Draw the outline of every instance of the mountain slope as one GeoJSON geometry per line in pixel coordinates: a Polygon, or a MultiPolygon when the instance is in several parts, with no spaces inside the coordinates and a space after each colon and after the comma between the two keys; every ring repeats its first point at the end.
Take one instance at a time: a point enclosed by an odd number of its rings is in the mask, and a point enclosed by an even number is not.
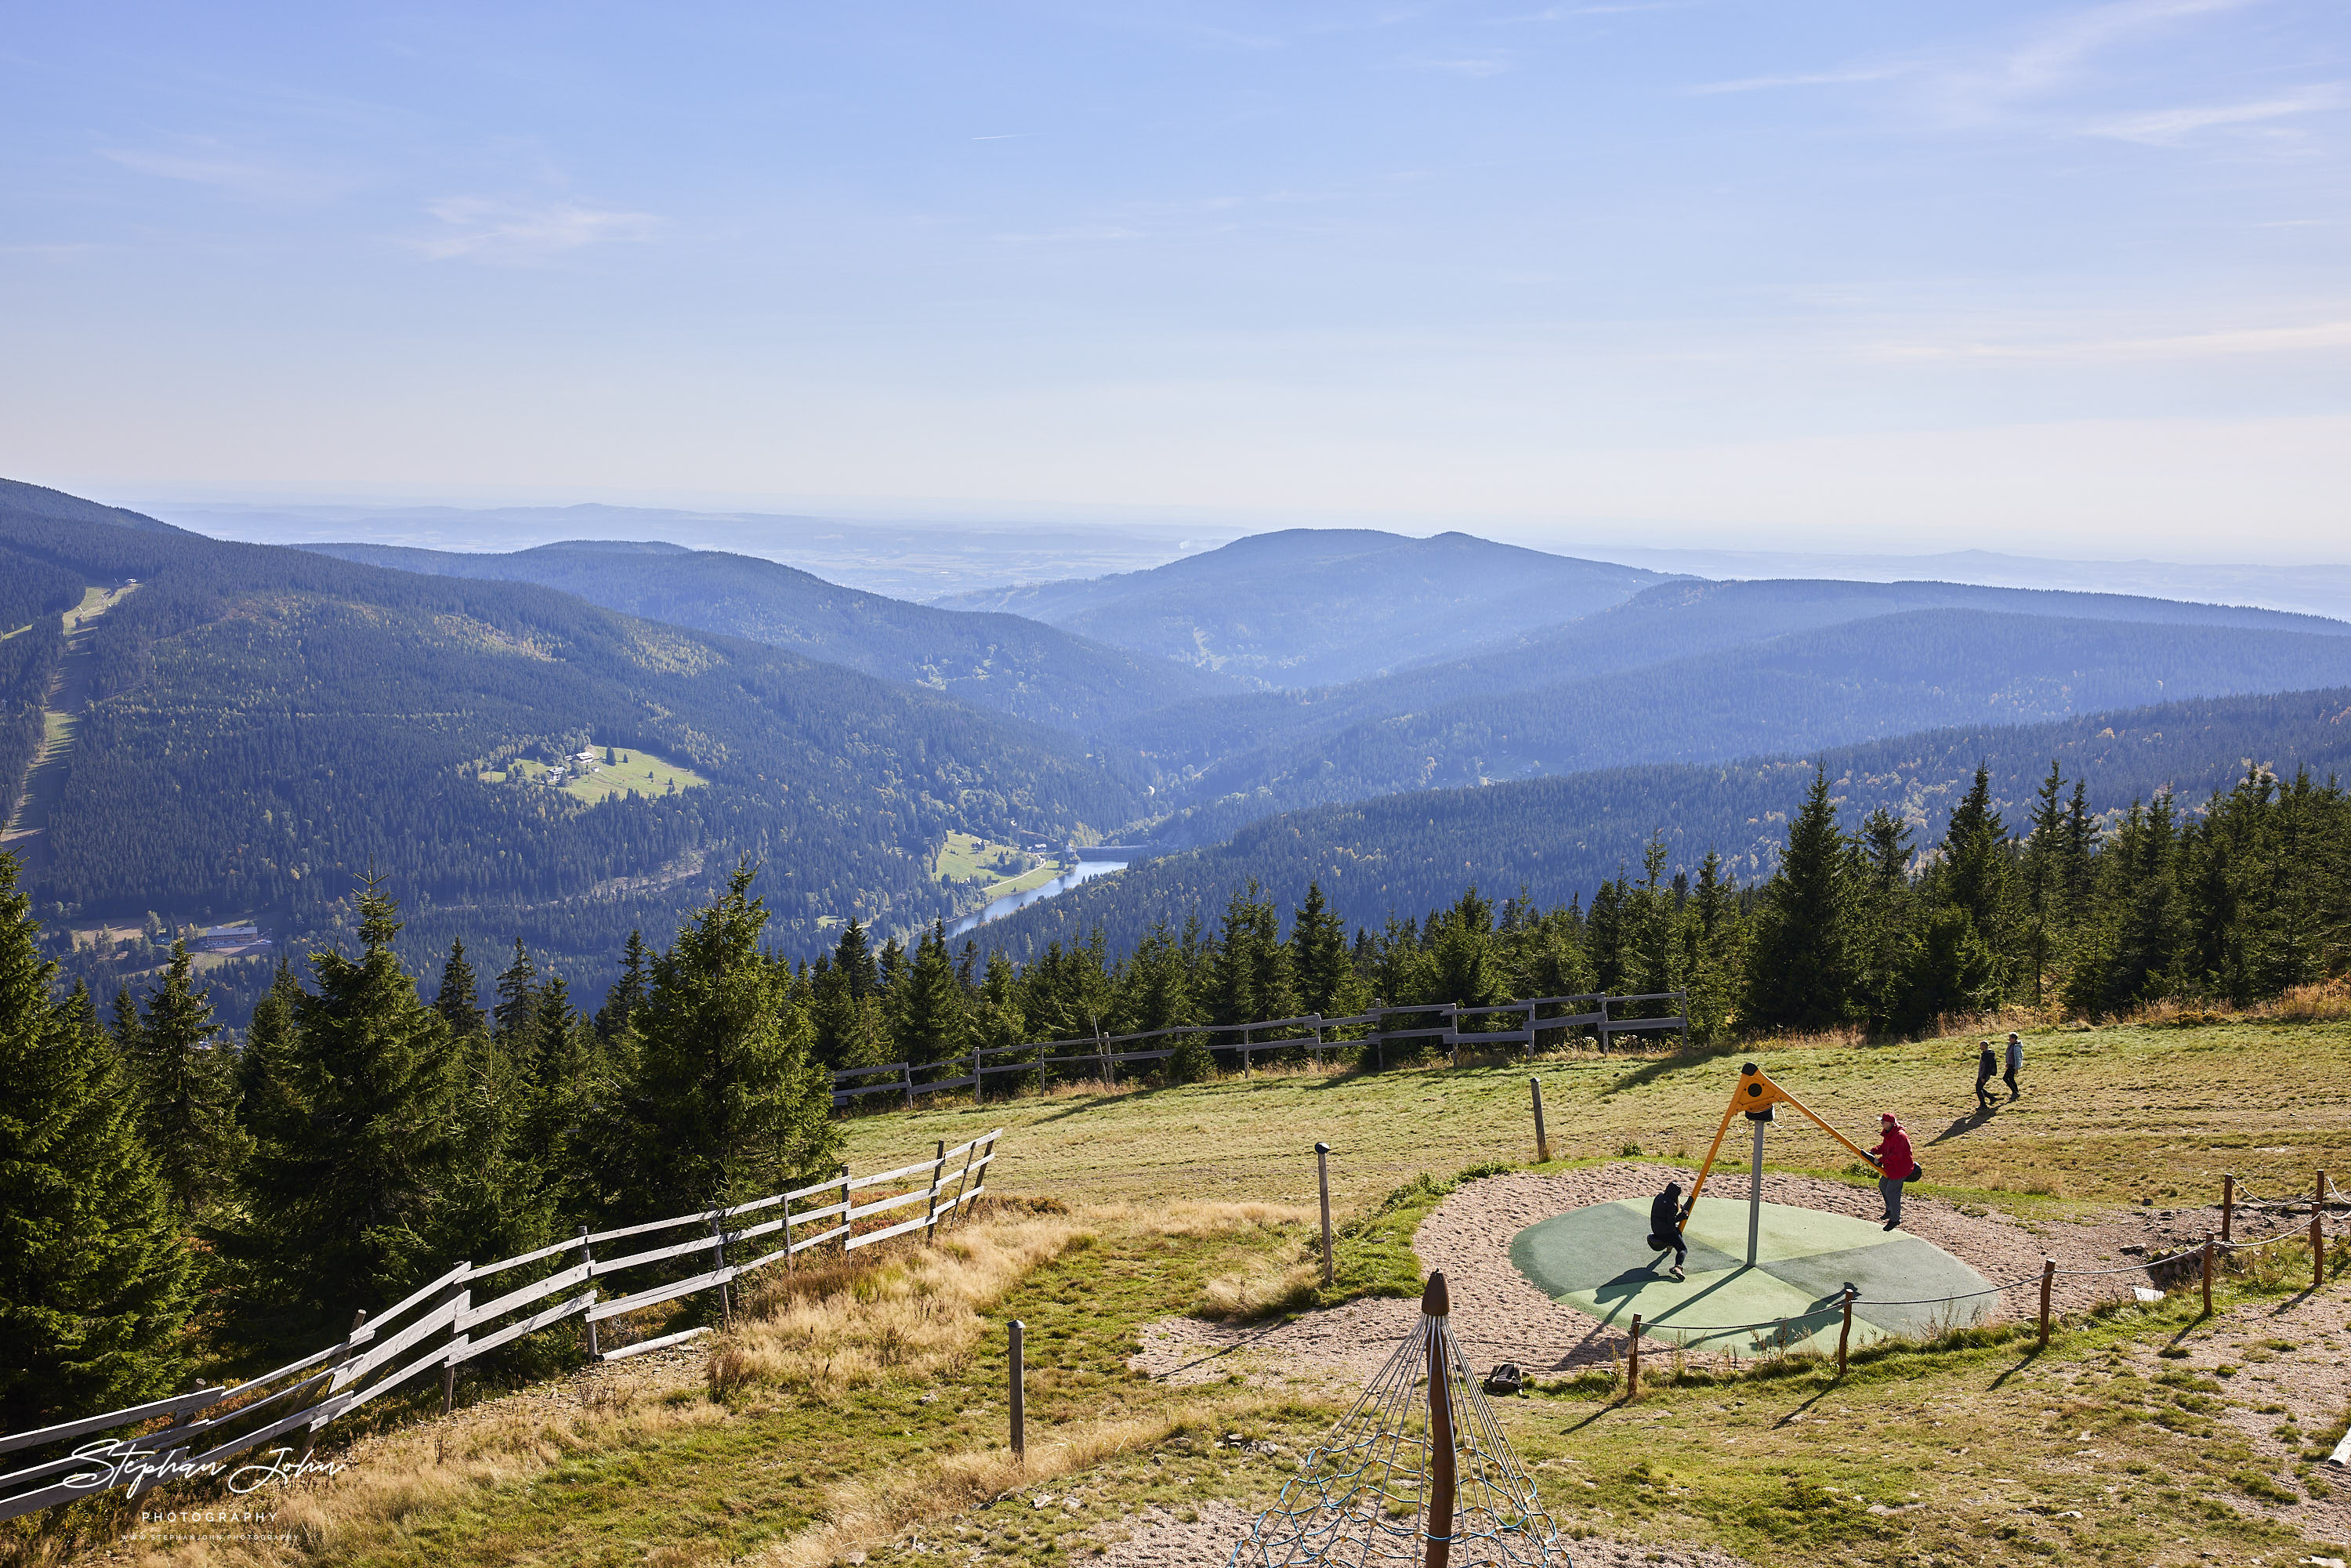
{"type": "Polygon", "coordinates": [[[1126,950],[1161,919],[1178,925],[1195,906],[1209,918],[1251,877],[1280,903],[1292,905],[1315,881],[1346,922],[1375,927],[1391,913],[1416,916],[1452,900],[1471,882],[1497,898],[1523,889],[1543,906],[1588,898],[1599,882],[1639,864],[1649,835],[1661,832],[1671,854],[1667,874],[1692,871],[1710,848],[1742,882],[1767,876],[1816,766],[1833,779],[1847,829],[1881,805],[1914,822],[1919,845],[1938,838],[1980,761],[1991,770],[1994,797],[2015,828],[2054,758],[2070,777],[2085,779],[2093,810],[2107,813],[2168,787],[2191,810],[2258,762],[2288,778],[2305,766],[2320,779],[2351,772],[2351,686],[2333,689],[2179,702],[2025,726],[1977,723],[1795,756],[1760,757],[1719,765],[1625,768],[1480,788],[1405,793],[1274,816],[1249,824],[1227,842],[1145,862],[979,928],[978,940],[1025,959],[1052,942],[1072,945],[1100,926],[1114,953],[1126,950]]]}
{"type": "Polygon", "coordinates": [[[1089,733],[1166,705],[1234,691],[1234,684],[1213,674],[1096,643],[1018,615],[938,610],[835,585],[806,572],[763,559],[657,544],[574,540],[507,554],[444,552],[360,543],[303,546],[343,559],[435,575],[533,582],[648,619],[751,639],[882,677],[941,691],[972,704],[1075,732],[1089,733]]]}
{"type": "Polygon", "coordinates": [[[1009,611],[1122,647],[1246,678],[1268,687],[1304,687],[1353,680],[1454,655],[1501,637],[1567,621],[1615,603],[1667,579],[1637,569],[1558,556],[1451,533],[1420,540],[1374,531],[1292,529],[1260,535],[1142,572],[958,595],[939,601],[957,608],[1009,611]]]}
{"type": "Polygon", "coordinates": [[[1364,721],[1304,744],[1287,738],[1204,769],[1179,797],[1189,811],[1158,833],[1162,843],[1208,843],[1268,812],[1431,787],[1466,785],[1642,762],[1705,762],[1778,749],[1838,745],[1957,723],[2032,721],[2172,697],[2301,689],[2351,682],[2351,637],[2220,625],[2160,625],[1940,609],[1904,612],[1531,690],[1460,697],[1417,712],[1364,721]]]}
{"type": "Polygon", "coordinates": [[[758,862],[785,950],[814,947],[820,919],[860,911],[898,926],[952,912],[927,859],[952,829],[999,840],[1018,831],[1073,833],[1133,811],[1136,783],[1054,732],[767,646],[626,617],[539,586],[406,574],[287,549],[0,509],[0,565],[10,573],[45,569],[95,584],[141,581],[95,626],[89,699],[33,879],[36,900],[74,917],[261,915],[303,942],[336,931],[353,877],[372,864],[407,904],[417,956],[457,934],[493,951],[517,934],[565,960],[601,966],[633,925],[664,936],[745,857],[758,862]],[[586,747],[616,747],[688,779],[675,794],[621,787],[601,801],[517,777],[586,747]]]}

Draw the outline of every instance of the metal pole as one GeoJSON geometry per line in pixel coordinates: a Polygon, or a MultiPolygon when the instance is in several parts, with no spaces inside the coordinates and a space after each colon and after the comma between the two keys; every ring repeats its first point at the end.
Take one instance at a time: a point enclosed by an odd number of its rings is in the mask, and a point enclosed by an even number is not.
{"type": "Polygon", "coordinates": [[[1327,1162],[1330,1147],[1327,1144],[1319,1142],[1315,1146],[1318,1165],[1322,1245],[1322,1280],[1326,1288],[1333,1283],[1332,1234],[1327,1162]]]}
{"type": "Polygon", "coordinates": [[[1016,1459],[1025,1460],[1025,1322],[1016,1320],[1009,1323],[1009,1364],[1008,1375],[1010,1445],[1016,1459]]]}
{"type": "Polygon", "coordinates": [[[1529,1080],[1532,1103],[1532,1109],[1539,1164],[1548,1163],[1551,1157],[1549,1154],[1542,1102],[1539,1078],[1531,1075],[1529,1080]]]}
{"type": "Polygon", "coordinates": [[[1754,1130],[1750,1186],[1750,1209],[1746,1263],[1750,1268],[1757,1264],[1760,1244],[1761,1208],[1762,1204],[1763,1160],[1767,1120],[1758,1113],[1753,1123],[1754,1130]]]}

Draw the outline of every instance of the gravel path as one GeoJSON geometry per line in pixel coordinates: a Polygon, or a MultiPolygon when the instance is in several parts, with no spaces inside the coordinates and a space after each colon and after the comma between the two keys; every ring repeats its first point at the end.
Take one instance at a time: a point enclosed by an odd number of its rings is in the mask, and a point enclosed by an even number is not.
{"type": "MultiPolygon", "coordinates": [[[[1229,1501],[1217,1499],[1199,1507],[1189,1521],[1156,1506],[1089,1533],[1104,1545],[1102,1554],[1092,1561],[1105,1568],[1218,1568],[1252,1523],[1252,1517],[1229,1501]]],[[[1567,1542],[1576,1568],[1744,1568],[1741,1560],[1710,1550],[1593,1539],[1567,1542]]]]}
{"type": "MultiPolygon", "coordinates": [[[[1447,1272],[1457,1333],[1474,1365],[1512,1361],[1531,1372],[1555,1373],[1606,1363],[1621,1350],[1624,1334],[1545,1297],[1511,1265],[1508,1249],[1519,1230],[1565,1210],[1596,1203],[1653,1197],[1667,1181],[1693,1182],[1691,1169],[1652,1163],[1621,1163],[1556,1174],[1512,1173],[1472,1182],[1445,1200],[1420,1227],[1412,1244],[1426,1266],[1447,1272]]],[[[1134,1368],[1176,1384],[1217,1381],[1236,1373],[1266,1386],[1362,1385],[1417,1321],[1416,1301],[1362,1301],[1267,1328],[1169,1318],[1147,1326],[1134,1368]]],[[[1905,1230],[1949,1251],[1996,1284],[2039,1277],[2043,1257],[2055,1258],[2061,1270],[2127,1268],[2138,1260],[2129,1247],[2153,1257],[2199,1241],[2219,1223],[2216,1211],[2196,1209],[2126,1212],[2095,1226],[2023,1222],[1991,1209],[1914,1196],[1906,1200],[1905,1230]]],[[[1823,1179],[1766,1173],[1765,1200],[1874,1219],[1881,1210],[1876,1192],[1823,1179]]],[[[2149,1282],[2137,1270],[2091,1279],[2058,1279],[2053,1301],[2061,1313],[2083,1311],[2149,1282]]],[[[2036,1310],[2037,1287],[2003,1291],[1992,1321],[2036,1310]]]]}

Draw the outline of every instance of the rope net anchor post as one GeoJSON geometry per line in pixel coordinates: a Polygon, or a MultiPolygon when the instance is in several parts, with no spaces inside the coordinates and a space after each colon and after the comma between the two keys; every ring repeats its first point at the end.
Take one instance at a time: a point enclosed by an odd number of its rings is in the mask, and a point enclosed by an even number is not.
{"type": "Polygon", "coordinates": [[[1448,1295],[1442,1272],[1426,1281],[1421,1318],[1347,1414],[1322,1438],[1227,1560],[1227,1568],[1395,1565],[1399,1568],[1572,1568],[1572,1560],[1472,1374],[1450,1326],[1448,1295]]]}

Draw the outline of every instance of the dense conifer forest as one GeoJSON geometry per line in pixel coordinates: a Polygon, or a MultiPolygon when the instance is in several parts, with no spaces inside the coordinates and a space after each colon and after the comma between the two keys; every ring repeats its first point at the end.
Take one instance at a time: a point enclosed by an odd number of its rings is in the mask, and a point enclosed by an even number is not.
{"type": "Polygon", "coordinates": [[[665,546],[581,542],[553,545],[506,554],[463,554],[372,545],[306,546],[338,558],[412,571],[539,583],[629,614],[765,643],[881,677],[939,690],[978,706],[1086,735],[1187,699],[1239,693],[1236,683],[1172,661],[1093,642],[1016,615],[948,612],[844,588],[777,562],[746,556],[665,546]]]}
{"type": "Polygon", "coordinates": [[[774,940],[813,951],[823,922],[855,914],[907,926],[955,910],[926,862],[951,828],[1004,840],[1022,831],[1060,840],[1128,820],[1142,798],[1131,772],[1053,731],[760,644],[630,619],[536,585],[430,577],[89,517],[71,498],[17,486],[0,500],[0,559],[33,628],[0,645],[18,782],[56,660],[51,617],[69,589],[140,581],[92,630],[89,703],[28,868],[27,890],[47,925],[261,917],[297,940],[352,934],[349,879],[371,867],[403,891],[412,955],[464,936],[516,935],[604,976],[632,927],[669,925],[712,894],[742,856],[773,865],[774,940]],[[707,787],[587,801],[513,778],[516,761],[553,762],[588,747],[644,749],[707,777],[707,787]]]}
{"type": "MultiPolygon", "coordinates": [[[[183,945],[145,986],[102,999],[46,962],[14,856],[0,856],[0,1070],[17,1091],[1,1109],[0,1425],[19,1428],[155,1394],[192,1363],[308,1343],[450,1262],[523,1252],[591,1223],[625,1222],[764,1193],[831,1169],[835,1137],[825,1067],[909,1061],[925,1078],[957,1076],[974,1049],[1289,1016],[1593,992],[1687,991],[1692,1033],[1703,1042],[1787,1030],[1900,1036],[2015,1007],[2046,1019],[2113,1016],[2157,1000],[2251,1004],[2351,970],[2351,798],[2337,785],[2253,768],[2190,811],[2161,789],[2115,814],[2094,811],[2086,785],[2053,763],[2012,819],[1978,767],[1929,841],[1887,806],[1853,810],[1822,767],[1781,780],[1797,794],[1769,876],[1741,883],[1713,852],[1683,873],[1659,834],[1628,869],[1562,903],[1459,885],[1432,909],[1353,930],[1311,883],[1288,917],[1254,882],[1114,947],[1099,930],[1019,964],[932,927],[910,946],[852,922],[812,964],[777,956],[747,864],[658,951],[632,933],[618,979],[592,1009],[520,941],[493,956],[454,941],[424,988],[398,956],[399,909],[381,881],[357,888],[355,940],[276,970],[241,1042],[227,1036],[183,945]]],[[[1192,1035],[1155,1076],[1174,1082],[1215,1073],[1232,1033],[1192,1035]]]]}

